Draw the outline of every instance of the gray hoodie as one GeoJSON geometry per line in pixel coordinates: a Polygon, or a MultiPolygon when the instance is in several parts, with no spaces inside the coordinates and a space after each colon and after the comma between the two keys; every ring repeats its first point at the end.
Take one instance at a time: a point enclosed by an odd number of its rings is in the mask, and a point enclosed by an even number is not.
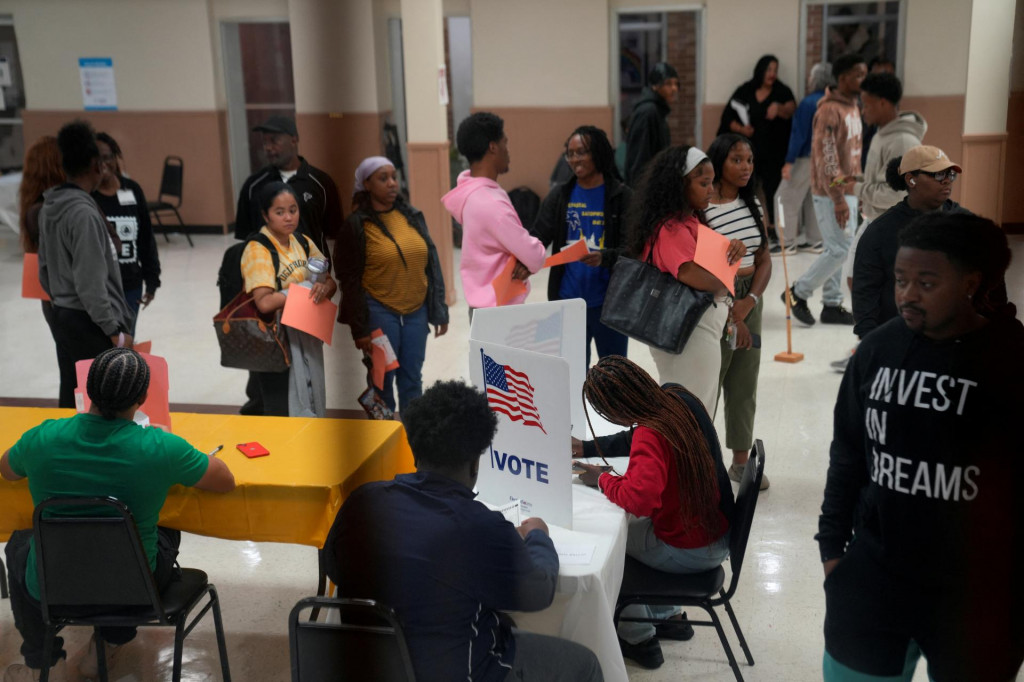
{"type": "Polygon", "coordinates": [[[68,183],[44,192],[44,202],[39,214],[39,281],[55,306],[85,311],[106,336],[113,336],[130,328],[131,314],[124,298],[116,251],[99,208],[88,193],[68,183]]]}
{"type": "Polygon", "coordinates": [[[869,223],[896,204],[905,196],[905,192],[893,190],[886,182],[885,175],[889,161],[906,153],[910,148],[920,145],[927,128],[927,123],[920,114],[912,111],[900,111],[896,118],[878,130],[870,144],[864,170],[864,180],[859,192],[861,211],[869,223]]]}

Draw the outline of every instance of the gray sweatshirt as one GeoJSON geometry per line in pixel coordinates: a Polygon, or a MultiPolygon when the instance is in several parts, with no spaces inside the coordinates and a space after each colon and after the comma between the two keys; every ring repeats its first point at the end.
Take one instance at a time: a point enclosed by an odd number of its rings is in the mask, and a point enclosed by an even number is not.
{"type": "Polygon", "coordinates": [[[894,190],[888,185],[885,179],[886,168],[890,160],[903,155],[911,148],[920,144],[927,130],[927,124],[921,115],[912,111],[901,111],[895,119],[880,128],[871,141],[864,169],[864,180],[859,191],[861,210],[868,222],[873,221],[902,199],[907,193],[894,190]]]}
{"type": "Polygon", "coordinates": [[[39,214],[39,281],[55,306],[85,311],[106,336],[113,336],[130,328],[131,314],[124,297],[116,251],[99,208],[89,194],[77,187],[67,184],[44,191],[44,202],[39,214]]]}

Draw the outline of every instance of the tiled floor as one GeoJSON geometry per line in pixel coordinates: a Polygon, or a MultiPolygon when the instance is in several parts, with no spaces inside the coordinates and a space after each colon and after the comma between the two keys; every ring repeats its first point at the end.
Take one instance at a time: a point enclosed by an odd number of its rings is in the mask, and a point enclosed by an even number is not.
{"type": "MultiPolygon", "coordinates": [[[[774,258],[775,273],[765,298],[763,351],[756,433],[765,442],[771,489],[761,495],[735,606],[757,664],[742,670],[747,680],[795,681],[820,679],[823,616],[822,573],[813,536],[822,495],[832,423],[831,411],[840,376],[829,370],[829,362],[847,354],[854,340],[848,327],[794,327],[792,349],[805,354],[804,362],[793,365],[773,362],[774,354],[786,349],[781,259],[774,258]]],[[[182,544],[182,563],[206,569],[222,597],[232,670],[236,680],[289,680],[286,617],[297,599],[315,592],[316,552],[306,547],[226,541],[186,535],[182,544]]],[[[160,242],[164,286],[139,321],[138,338],[154,340],[154,352],[167,358],[171,369],[171,402],[239,405],[243,396],[245,373],[221,368],[211,320],[217,309],[216,275],[224,249],[234,240],[218,236],[196,236],[194,249],[179,235],[160,242]]],[[[58,374],[52,342],[36,302],[20,299],[20,253],[15,234],[0,231],[0,348],[0,398],[55,398],[58,374]]],[[[656,672],[630,667],[631,680],[733,680],[715,634],[702,628],[691,642],[665,642],[666,664],[656,672]]],[[[171,632],[160,628],[143,632],[125,652],[111,680],[126,681],[170,680],[171,632]]],[[[464,302],[452,308],[449,335],[429,342],[424,377],[426,384],[441,378],[468,377],[468,319],[464,302]]],[[[358,409],[355,400],[363,385],[363,370],[345,327],[338,327],[334,348],[327,349],[328,407],[358,409]]],[[[184,680],[219,679],[211,625],[202,625],[190,639],[186,652],[184,680]]],[[[5,602],[0,604],[0,670],[17,659],[20,640],[5,602]]],[[[1024,301],[1024,240],[1013,240],[1017,262],[1007,282],[1011,300],[1024,301]]],[[[629,357],[654,372],[651,356],[644,346],[631,342],[629,357]]],[[[814,256],[800,254],[788,259],[791,281],[809,265],[814,256]]],[[[88,637],[84,631],[67,634],[72,661],[88,637]]],[[[545,282],[538,277],[530,300],[544,300],[545,282]]],[[[914,680],[926,680],[922,665],[914,680]]]]}

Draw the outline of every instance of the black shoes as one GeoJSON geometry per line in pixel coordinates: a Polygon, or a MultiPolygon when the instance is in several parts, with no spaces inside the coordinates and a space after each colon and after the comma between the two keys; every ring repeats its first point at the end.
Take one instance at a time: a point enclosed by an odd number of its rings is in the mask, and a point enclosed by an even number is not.
{"type": "Polygon", "coordinates": [[[680,620],[674,620],[672,619],[655,624],[656,633],[658,638],[679,641],[687,641],[693,638],[694,634],[693,628],[689,623],[684,612],[680,620]]]}
{"type": "Polygon", "coordinates": [[[820,319],[823,324],[827,324],[854,325],[854,318],[852,314],[840,305],[836,306],[823,306],[820,319]]]}
{"type": "MultiPolygon", "coordinates": [[[[792,316],[804,324],[810,326],[815,324],[815,319],[807,305],[807,301],[797,296],[794,291],[792,286],[788,292],[784,291],[780,298],[785,304],[787,292],[790,296],[790,304],[792,316]]],[[[852,324],[852,315],[851,320],[850,324],[852,324]]]]}
{"type": "Polygon", "coordinates": [[[651,637],[650,639],[636,644],[631,644],[620,638],[618,640],[623,656],[631,659],[642,667],[649,669],[657,669],[665,662],[660,645],[657,637],[651,637]]]}

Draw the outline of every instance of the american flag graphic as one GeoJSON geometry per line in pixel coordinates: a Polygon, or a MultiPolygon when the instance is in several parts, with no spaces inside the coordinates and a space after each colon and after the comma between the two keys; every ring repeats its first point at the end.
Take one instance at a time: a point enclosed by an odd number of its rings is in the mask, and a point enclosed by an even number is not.
{"type": "Polygon", "coordinates": [[[506,338],[506,345],[516,348],[552,355],[559,355],[561,351],[562,335],[562,312],[558,311],[540,321],[532,320],[526,323],[512,327],[506,338]]]}
{"type": "Polygon", "coordinates": [[[481,349],[487,398],[492,410],[506,415],[513,421],[522,421],[524,425],[536,426],[546,433],[541,423],[539,413],[533,402],[534,390],[526,374],[515,370],[508,366],[497,363],[481,349]]]}

